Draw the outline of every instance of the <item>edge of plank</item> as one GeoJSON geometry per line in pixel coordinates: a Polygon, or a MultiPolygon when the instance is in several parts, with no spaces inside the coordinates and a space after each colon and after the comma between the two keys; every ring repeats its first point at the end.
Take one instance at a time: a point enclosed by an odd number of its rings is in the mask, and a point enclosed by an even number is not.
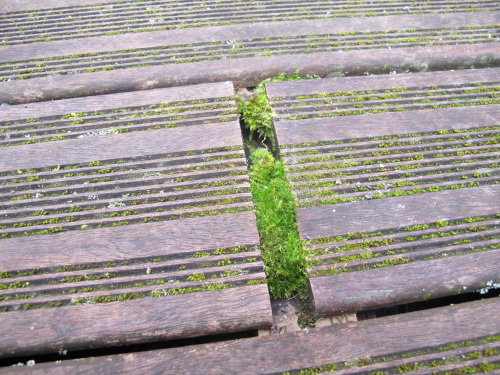
{"type": "Polygon", "coordinates": [[[413,352],[425,348],[430,348],[494,335],[500,332],[499,326],[491,323],[491,317],[498,313],[498,298],[490,300],[474,302],[353,323],[309,330],[301,332],[201,345],[184,348],[178,348],[68,361],[57,364],[38,364],[31,369],[40,374],[65,374],[69,373],[86,374],[90,371],[102,373],[110,373],[128,371],[138,374],[146,374],[171,371],[177,374],[208,373],[215,374],[232,372],[236,369],[245,368],[249,373],[275,373],[298,370],[335,363],[351,361],[368,356],[373,358],[386,356],[396,353],[413,352]]]}
{"type": "Polygon", "coordinates": [[[56,352],[62,348],[66,350],[76,350],[107,346],[114,346],[200,336],[218,333],[225,333],[255,329],[268,328],[272,325],[272,316],[267,284],[211,292],[193,293],[164,297],[78,306],[62,307],[45,311],[26,311],[1,313],[0,320],[3,328],[0,337],[0,357],[7,357],[56,352]]]}
{"type": "Polygon", "coordinates": [[[38,236],[35,241],[31,236],[23,237],[7,238],[0,241],[0,257],[2,261],[2,270],[30,269],[40,267],[57,267],[67,265],[97,262],[102,261],[126,260],[132,258],[165,255],[175,253],[204,251],[216,248],[222,248],[253,245],[258,246],[259,240],[254,212],[248,211],[239,213],[135,225],[134,228],[118,227],[105,228],[86,231],[74,231],[38,236]]]}
{"type": "Polygon", "coordinates": [[[443,259],[431,260],[375,269],[314,278],[310,279],[314,298],[315,310],[316,314],[336,315],[420,301],[452,295],[476,291],[486,287],[489,281],[500,282],[500,270],[497,265],[500,264],[500,250],[492,250],[486,252],[456,256],[443,259]]]}
{"type": "Polygon", "coordinates": [[[391,134],[407,134],[431,132],[453,129],[467,129],[477,127],[485,127],[497,125],[500,114],[500,106],[494,105],[482,105],[483,106],[429,109],[415,110],[404,112],[379,113],[296,120],[275,122],[275,126],[278,142],[281,146],[289,144],[298,144],[319,141],[330,141],[359,138],[385,136],[391,134]]]}
{"type": "Polygon", "coordinates": [[[0,102],[13,104],[126,91],[134,91],[162,87],[179,86],[206,82],[233,81],[236,86],[241,87],[255,86],[262,80],[282,73],[291,74],[298,68],[302,75],[310,74],[327,75],[333,72],[347,72],[354,75],[369,72],[373,74],[386,73],[393,70],[404,71],[410,69],[414,71],[443,70],[474,67],[479,68],[500,64],[500,53],[496,45],[491,43],[480,45],[465,45],[430,47],[411,47],[386,50],[349,51],[341,53],[323,53],[283,56],[259,57],[232,60],[208,61],[200,63],[190,63],[79,74],[70,76],[59,76],[0,83],[0,102]]]}

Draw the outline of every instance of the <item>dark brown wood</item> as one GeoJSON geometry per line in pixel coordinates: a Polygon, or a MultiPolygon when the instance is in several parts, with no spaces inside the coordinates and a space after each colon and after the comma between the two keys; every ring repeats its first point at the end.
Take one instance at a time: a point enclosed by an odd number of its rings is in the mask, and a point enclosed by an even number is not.
{"type": "Polygon", "coordinates": [[[100,137],[94,137],[8,147],[0,149],[0,171],[20,169],[38,168],[48,166],[67,165],[108,159],[116,160],[146,155],[162,154],[191,151],[191,150],[222,147],[241,144],[241,133],[238,121],[214,124],[190,126],[136,133],[112,134],[100,137]],[[38,156],[44,154],[44,159],[38,156]]]}
{"type": "MultiPolygon", "coordinates": [[[[54,8],[74,6],[79,6],[93,4],[86,0],[51,0],[46,2],[40,3],[34,3],[27,0],[12,0],[14,1],[2,5],[2,12],[14,12],[54,8]]],[[[116,0],[99,0],[99,4],[116,3],[116,0]]]]}
{"type": "Polygon", "coordinates": [[[357,272],[344,273],[333,276],[317,277],[310,280],[314,298],[315,310],[316,314],[336,315],[431,299],[447,296],[478,291],[486,287],[488,282],[496,283],[500,282],[500,250],[492,250],[482,253],[454,256],[444,259],[430,260],[357,272]]]}
{"type": "Polygon", "coordinates": [[[47,352],[56,352],[62,348],[69,350],[122,345],[128,343],[140,343],[185,337],[191,337],[216,333],[224,333],[270,327],[272,323],[270,312],[270,304],[266,285],[258,285],[213,292],[197,293],[120,302],[101,303],[82,306],[47,309],[40,311],[10,312],[1,314],[2,330],[0,344],[0,357],[30,355],[47,352]]]}
{"type": "MultiPolygon", "coordinates": [[[[241,372],[248,374],[272,374],[289,371],[296,371],[333,363],[342,363],[368,357],[372,358],[397,356],[389,364],[395,363],[404,358],[406,363],[413,363],[425,355],[440,354],[441,358],[456,349],[438,351],[434,348],[495,335],[500,332],[498,322],[498,298],[452,306],[348,324],[279,335],[179,348],[110,356],[58,363],[37,364],[29,370],[35,374],[62,374],[115,373],[132,372],[136,374],[156,374],[165,373],[188,374],[198,373],[215,374],[241,372]],[[430,353],[416,353],[423,349],[430,349],[430,353]],[[408,357],[397,357],[405,353],[414,353],[408,357]]],[[[7,372],[23,371],[23,368],[11,368],[7,372]]]]}
{"type": "MultiPolygon", "coordinates": [[[[437,370],[443,373],[448,371],[453,372],[458,372],[462,369],[468,368],[472,368],[485,363],[498,362],[499,355],[494,355],[486,359],[484,358],[473,360],[465,360],[458,363],[439,365],[438,369],[434,368],[419,369],[422,365],[418,366],[415,371],[419,375],[429,375],[436,374],[437,370]]],[[[393,361],[364,366],[363,371],[370,373],[374,373],[378,371],[390,371],[395,369],[403,371],[411,367],[416,361],[412,361],[408,359],[398,359],[393,361]]],[[[470,354],[473,358],[475,352],[483,352],[486,350],[491,350],[492,346],[497,348],[498,344],[480,344],[446,351],[446,358],[467,358],[470,354]]],[[[418,356],[418,363],[429,363],[434,361],[438,363],[443,361],[443,352],[434,352],[434,353],[418,356]]],[[[341,375],[358,374],[360,370],[357,366],[351,369],[336,371],[336,373],[341,375]]]]}
{"type": "Polygon", "coordinates": [[[441,220],[456,219],[496,214],[500,206],[500,187],[496,185],[487,185],[473,188],[403,196],[395,198],[369,200],[344,204],[330,205],[300,209],[297,211],[299,231],[303,238],[307,237],[314,238],[341,235],[349,233],[364,232],[368,233],[386,229],[395,229],[416,224],[431,223],[441,220]]]}
{"type": "MultiPolygon", "coordinates": [[[[320,19],[313,21],[284,21],[279,23],[269,22],[260,23],[259,27],[249,24],[218,26],[211,26],[200,28],[176,30],[163,30],[147,32],[86,38],[81,39],[76,43],[69,43],[65,41],[44,42],[44,48],[39,48],[39,44],[18,45],[6,47],[0,47],[0,62],[17,61],[59,56],[67,56],[88,53],[126,50],[137,48],[147,48],[174,45],[220,41],[293,36],[323,34],[335,34],[355,31],[360,33],[393,30],[401,31],[419,29],[450,28],[464,25],[471,26],[486,26],[495,24],[500,12],[486,12],[472,15],[467,13],[405,16],[366,17],[361,24],[357,19],[346,18],[342,19],[320,19]]],[[[6,7],[12,7],[12,4],[5,4],[6,7]]],[[[116,0],[106,0],[112,2],[116,0]]]]}
{"type": "Polygon", "coordinates": [[[98,230],[82,231],[73,231],[44,236],[7,238],[0,241],[0,257],[2,261],[2,270],[11,270],[30,269],[40,267],[55,267],[76,264],[125,260],[140,257],[167,256],[184,252],[191,253],[213,249],[246,245],[258,245],[259,241],[254,212],[245,212],[240,213],[161,222],[138,225],[133,229],[122,227],[103,228],[98,230]]]}
{"type": "Polygon", "coordinates": [[[3,108],[0,112],[0,121],[12,121],[30,118],[35,118],[49,116],[55,116],[68,114],[107,110],[111,109],[132,107],[164,103],[208,99],[234,96],[234,91],[232,82],[223,82],[193,85],[189,86],[148,90],[138,94],[133,92],[76,98],[64,100],[59,100],[42,103],[34,103],[27,105],[16,105],[3,108]]]}
{"type": "Polygon", "coordinates": [[[399,88],[411,88],[415,89],[436,86],[469,84],[471,82],[496,82],[500,74],[500,68],[490,68],[492,69],[463,70],[440,72],[431,72],[407,74],[360,77],[345,77],[341,79],[330,79],[299,81],[277,82],[271,82],[266,84],[266,91],[270,98],[287,97],[294,97],[304,95],[312,95],[320,93],[359,91],[380,90],[399,88]]]}
{"type": "Polygon", "coordinates": [[[283,73],[292,74],[297,68],[302,75],[313,74],[325,76],[331,73],[347,72],[356,76],[368,72],[372,74],[387,73],[393,70],[398,71],[415,70],[419,71],[436,70],[446,70],[462,68],[496,66],[500,61],[500,53],[494,44],[467,45],[424,47],[415,48],[411,47],[386,50],[347,51],[343,53],[324,53],[282,56],[259,57],[226,61],[209,61],[201,63],[189,63],[80,74],[71,76],[59,76],[0,83],[0,102],[11,103],[22,103],[119,92],[143,90],[162,87],[187,85],[205,82],[233,81],[239,87],[256,86],[261,80],[283,73]]]}
{"type": "Polygon", "coordinates": [[[302,143],[316,141],[333,141],[353,138],[374,137],[389,135],[404,134],[455,129],[468,129],[476,127],[486,127],[495,125],[500,114],[500,110],[497,105],[483,105],[485,106],[446,108],[417,110],[404,112],[382,113],[365,114],[354,116],[346,116],[288,121],[281,121],[276,123],[276,129],[279,145],[302,143]]]}

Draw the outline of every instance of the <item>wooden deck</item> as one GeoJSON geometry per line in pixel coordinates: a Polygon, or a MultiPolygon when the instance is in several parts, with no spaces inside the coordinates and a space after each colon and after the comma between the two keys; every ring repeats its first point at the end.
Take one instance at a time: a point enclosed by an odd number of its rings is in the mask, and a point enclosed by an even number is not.
{"type": "Polygon", "coordinates": [[[348,78],[268,83],[266,87],[275,115],[276,134],[298,202],[298,224],[301,238],[309,240],[309,272],[317,314],[333,314],[351,312],[479,290],[491,280],[498,283],[500,190],[498,186],[498,128],[499,108],[496,100],[499,74],[498,68],[481,70],[348,78]]]}
{"type": "Polygon", "coordinates": [[[40,353],[147,342],[270,327],[272,321],[269,298],[263,270],[239,124],[236,117],[233,85],[225,82],[181,88],[156,89],[141,93],[124,93],[14,106],[3,109],[0,117],[10,139],[4,139],[0,150],[1,192],[0,256],[2,260],[1,321],[0,357],[29,355],[40,353]]]}
{"type": "Polygon", "coordinates": [[[496,44],[497,26],[500,10],[496,1],[483,1],[471,8],[467,2],[443,1],[421,4],[401,0],[388,4],[382,1],[359,2],[287,1],[258,3],[233,1],[207,2],[205,7],[194,2],[133,2],[125,4],[103,2],[89,6],[87,1],[73,2],[62,8],[60,1],[50,0],[43,3],[47,9],[35,10],[29,1],[19,1],[9,4],[0,18],[5,24],[0,31],[0,102],[14,103],[34,101],[230,80],[240,87],[256,86],[262,79],[299,69],[302,74],[375,74],[395,72],[459,69],[498,66],[500,58],[496,44]]]}
{"type": "MultiPolygon", "coordinates": [[[[127,0],[45,0],[13,0],[0,4],[0,374],[130,373],[135,374],[321,374],[432,374],[499,373],[499,322],[500,254],[499,117],[498,93],[500,80],[499,3],[493,0],[371,1],[127,0]],[[272,323],[277,304],[270,300],[248,173],[248,136],[242,133],[235,93],[247,92],[264,79],[298,70],[301,76],[314,73],[323,79],[267,83],[279,156],[285,162],[297,204],[298,231],[308,250],[307,270],[317,318],[357,312],[360,319],[382,308],[427,301],[443,306],[421,311],[283,334],[272,323]],[[460,304],[462,295],[489,298],[460,304]],[[258,330],[269,333],[255,338],[258,330]]],[[[291,322],[306,314],[283,311],[291,322]]]]}
{"type": "MultiPolygon", "coordinates": [[[[406,373],[414,371],[419,374],[444,373],[451,370],[472,369],[483,372],[499,361],[499,325],[491,318],[498,315],[498,302],[490,300],[486,302],[477,302],[372,320],[293,333],[232,341],[228,343],[205,344],[189,348],[178,348],[79,360],[37,365],[28,370],[34,374],[75,374],[124,372],[138,374],[156,374],[165,373],[188,374],[200,373],[215,374],[229,373],[262,374],[284,374],[308,371],[315,373],[365,374],[381,371],[385,373],[406,373]]],[[[16,367],[0,373],[20,373],[26,371],[27,367],[16,367]]]]}

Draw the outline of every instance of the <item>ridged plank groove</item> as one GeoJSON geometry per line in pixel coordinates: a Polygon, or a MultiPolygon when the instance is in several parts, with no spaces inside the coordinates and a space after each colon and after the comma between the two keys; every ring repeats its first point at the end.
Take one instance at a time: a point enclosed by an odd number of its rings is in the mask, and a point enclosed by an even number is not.
{"type": "Polygon", "coordinates": [[[92,36],[121,34],[147,31],[220,25],[331,18],[384,16],[393,15],[469,12],[485,12],[499,10],[498,4],[494,1],[479,1],[471,6],[468,2],[440,0],[419,4],[409,1],[398,1],[390,3],[380,1],[372,2],[344,2],[328,4],[318,0],[297,2],[278,2],[246,3],[228,1],[222,2],[206,2],[202,4],[195,2],[170,3],[152,2],[148,4],[141,2],[107,4],[75,7],[9,12],[0,16],[5,22],[1,30],[1,42],[5,45],[91,37],[92,36]]]}
{"type": "Polygon", "coordinates": [[[308,241],[308,267],[317,313],[338,314],[480,290],[499,282],[498,249],[500,245],[499,150],[497,83],[492,78],[498,75],[497,69],[472,71],[381,76],[274,83],[266,84],[274,116],[277,138],[297,202],[299,231],[302,238],[308,241]],[[345,87],[355,87],[357,91],[346,91],[345,87]],[[481,264],[492,264],[481,269],[481,264]]]}
{"type": "Polygon", "coordinates": [[[1,129],[5,136],[0,153],[0,321],[10,328],[1,333],[0,357],[52,352],[55,345],[76,349],[109,346],[254,329],[269,326],[271,317],[267,287],[264,274],[241,134],[236,112],[233,86],[229,81],[213,84],[71,99],[4,108],[0,115],[1,129]],[[72,333],[76,326],[80,333],[84,326],[90,328],[84,338],[75,339],[72,333]],[[44,330],[30,332],[11,320],[44,330]],[[68,316],[54,331],[50,330],[61,315],[68,316]],[[102,318],[102,325],[89,325],[88,320],[102,318]],[[203,320],[196,319],[199,308],[205,311],[203,320]],[[158,316],[160,312],[171,316],[168,321],[158,316]],[[138,329],[132,320],[142,322],[138,329]],[[118,124],[126,125],[116,132],[118,124]],[[117,311],[128,311],[122,317],[117,311]]]}
{"type": "Polygon", "coordinates": [[[171,371],[181,374],[207,372],[211,374],[224,373],[243,365],[249,374],[282,374],[301,371],[324,373],[333,371],[343,374],[377,373],[381,372],[389,374],[408,373],[422,374],[450,371],[478,372],[489,371],[494,372],[498,367],[498,325],[492,324],[491,318],[496,314],[498,301],[487,300],[398,315],[349,324],[345,324],[293,333],[232,341],[231,346],[226,343],[217,343],[198,345],[195,350],[176,348],[125,354],[57,363],[37,364],[34,369],[37,374],[68,373],[86,374],[90,371],[108,372],[126,371],[142,374],[161,371],[171,371]]]}
{"type": "Polygon", "coordinates": [[[227,60],[258,57],[292,55],[325,52],[337,52],[431,46],[495,43],[498,38],[498,29],[494,26],[473,26],[452,30],[445,27],[438,29],[424,29],[405,31],[379,31],[364,33],[349,32],[345,33],[301,36],[226,40],[202,43],[192,43],[153,48],[131,49],[119,51],[96,53],[82,53],[75,56],[61,56],[25,61],[16,61],[0,64],[0,82],[52,76],[95,72],[154,66],[221,60],[227,60]]]}

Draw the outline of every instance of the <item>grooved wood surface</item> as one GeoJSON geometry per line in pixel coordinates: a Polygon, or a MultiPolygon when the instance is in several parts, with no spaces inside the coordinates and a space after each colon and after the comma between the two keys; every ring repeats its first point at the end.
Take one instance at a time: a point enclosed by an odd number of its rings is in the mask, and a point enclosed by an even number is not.
{"type": "Polygon", "coordinates": [[[381,113],[361,115],[354,117],[326,118],[318,119],[314,118],[280,123],[277,128],[278,141],[282,146],[293,144],[321,141],[332,141],[350,138],[354,139],[364,137],[380,137],[387,135],[408,134],[422,132],[432,129],[437,131],[452,129],[467,129],[477,127],[486,127],[496,125],[500,110],[495,106],[490,107],[454,108],[440,108],[430,112],[426,110],[418,110],[406,113],[381,113]]]}
{"type": "Polygon", "coordinates": [[[132,92],[84,97],[62,100],[51,101],[44,103],[32,103],[28,105],[14,105],[3,108],[0,112],[0,121],[13,121],[28,118],[42,118],[46,116],[53,116],[77,113],[99,111],[131,107],[137,107],[154,104],[210,99],[222,97],[234,97],[234,91],[232,82],[222,82],[194,85],[183,87],[179,87],[147,90],[139,94],[132,92]]]}
{"type": "Polygon", "coordinates": [[[344,33],[348,31],[353,31],[360,33],[384,32],[388,30],[395,30],[402,31],[420,29],[437,29],[468,25],[475,27],[494,25],[500,12],[488,12],[471,15],[466,13],[422,15],[418,17],[412,16],[388,16],[380,18],[368,17],[361,22],[349,18],[332,20],[320,19],[313,22],[307,21],[285,21],[278,23],[261,23],[258,28],[251,24],[216,26],[209,26],[201,29],[197,28],[192,29],[149,31],[145,33],[85,38],[76,43],[68,43],[64,41],[45,42],[43,50],[35,44],[7,46],[0,47],[0,62],[4,62],[76,55],[92,52],[93,53],[180,45],[194,43],[246,40],[281,37],[290,37],[320,34],[318,35],[344,33]]]}
{"type": "Polygon", "coordinates": [[[0,252],[2,260],[2,270],[29,270],[35,268],[46,268],[91,263],[117,262],[135,258],[169,257],[181,253],[193,253],[207,251],[213,248],[222,248],[251,245],[255,245],[258,234],[255,224],[255,215],[251,212],[244,212],[236,214],[168,221],[143,225],[140,229],[132,230],[126,227],[119,227],[103,228],[99,230],[58,233],[48,236],[37,236],[35,242],[31,236],[8,238],[0,240],[0,252]]]}
{"type": "Polygon", "coordinates": [[[313,238],[342,235],[363,232],[370,233],[388,229],[398,229],[422,223],[441,221],[449,221],[453,219],[493,215],[497,213],[500,205],[500,186],[493,185],[485,186],[456,191],[451,190],[421,195],[412,195],[401,197],[397,199],[383,199],[367,200],[338,205],[327,205],[319,207],[311,207],[298,210],[299,231],[304,236],[313,238]]]}
{"type": "Polygon", "coordinates": [[[370,309],[438,298],[454,294],[460,294],[478,291],[486,287],[488,282],[500,280],[500,271],[498,267],[500,260],[500,250],[493,250],[488,252],[456,256],[446,259],[431,260],[378,269],[363,273],[363,278],[356,272],[340,274],[335,277],[320,277],[312,278],[310,282],[315,299],[315,311],[320,314],[344,314],[364,310],[368,305],[370,309]]]}
{"type": "Polygon", "coordinates": [[[0,118],[4,137],[0,141],[0,322],[0,358],[76,350],[133,344],[268,328],[272,323],[272,315],[259,244],[258,235],[232,82],[219,83],[72,99],[3,108],[0,118]]]}
{"type": "Polygon", "coordinates": [[[167,298],[151,298],[134,301],[104,303],[25,312],[21,314],[14,312],[2,313],[2,338],[0,345],[0,357],[31,355],[39,353],[56,352],[62,348],[69,351],[73,350],[130,344],[214,334],[269,327],[271,325],[270,306],[266,284],[220,291],[172,296],[167,298]]]}
{"type": "Polygon", "coordinates": [[[436,73],[431,72],[400,75],[395,74],[391,75],[359,77],[347,77],[340,79],[333,78],[329,79],[300,81],[273,82],[266,84],[266,92],[271,98],[282,97],[291,97],[307,95],[313,95],[319,93],[328,93],[332,91],[337,92],[378,90],[389,90],[399,88],[414,89],[425,88],[433,86],[437,83],[441,86],[450,85],[456,86],[467,84],[471,82],[497,82],[500,76],[500,68],[492,68],[490,69],[448,71],[436,73]]]}
{"type": "Polygon", "coordinates": [[[400,72],[415,68],[419,71],[446,70],[462,67],[484,67],[498,65],[500,57],[497,46],[487,45],[468,45],[393,49],[394,50],[350,51],[339,54],[320,52],[314,55],[272,56],[265,58],[254,57],[244,60],[226,61],[207,61],[202,64],[190,63],[174,65],[146,67],[131,71],[120,70],[79,74],[71,77],[59,76],[41,78],[28,82],[22,81],[0,82],[0,101],[13,104],[127,91],[134,91],[161,87],[189,85],[204,82],[216,82],[230,80],[240,87],[256,86],[263,79],[276,76],[281,73],[292,74],[297,68],[302,75],[313,74],[324,76],[336,72],[346,72],[356,76],[368,72],[375,74],[386,74],[392,71],[400,72]]]}
{"type": "Polygon", "coordinates": [[[270,83],[266,86],[274,116],[277,140],[297,202],[298,227],[301,238],[308,241],[308,269],[317,313],[329,315],[365,310],[480,290],[500,280],[498,261],[500,210],[498,127],[498,68],[478,70],[330,79],[270,83]]]}
{"type": "Polygon", "coordinates": [[[46,166],[52,166],[82,163],[108,159],[115,160],[146,155],[165,154],[179,152],[186,152],[201,148],[224,147],[241,143],[241,135],[238,123],[235,121],[231,123],[202,125],[194,127],[182,127],[170,129],[162,129],[151,132],[124,134],[112,134],[101,137],[95,137],[57,142],[53,144],[43,143],[28,145],[21,145],[14,148],[6,147],[0,150],[0,169],[4,171],[18,169],[40,168],[46,166]],[[210,141],[204,142],[206,134],[211,134],[210,141]],[[43,159],[38,158],[40,154],[44,155],[43,159]]]}
{"type": "MultiPolygon", "coordinates": [[[[279,13],[266,14],[264,8],[257,8],[247,16],[235,15],[237,24],[214,19],[213,13],[217,7],[230,8],[234,3],[210,4],[207,18],[192,29],[189,22],[182,24],[183,30],[174,30],[184,21],[177,19],[169,26],[165,26],[158,12],[169,11],[157,4],[102,4],[103,9],[83,8],[79,12],[95,12],[96,22],[111,22],[113,26],[84,30],[87,19],[77,20],[82,14],[71,15],[72,7],[39,16],[68,24],[61,28],[52,28],[48,34],[41,34],[44,19],[25,23],[22,37],[14,38],[16,32],[7,25],[4,34],[5,45],[0,47],[0,101],[11,104],[119,92],[231,80],[238,86],[255,86],[263,79],[300,69],[301,74],[318,74],[325,77],[330,73],[352,75],[490,67],[498,65],[499,55],[496,47],[498,7],[488,3],[480,12],[458,12],[450,7],[429,15],[427,11],[403,12],[394,4],[375,4],[355,5],[355,12],[364,12],[366,7],[376,6],[379,17],[364,17],[361,24],[357,18],[345,18],[346,14],[353,15],[352,11],[342,10],[343,15],[318,9],[331,6],[322,3],[304,17],[281,13],[291,9],[288,4],[279,4],[279,13]],[[114,19],[111,13],[125,11],[130,17],[130,8],[135,6],[150,16],[142,17],[128,29],[121,30],[128,18],[124,15],[114,19]],[[78,43],[68,43],[65,38],[77,38],[78,43]],[[110,16],[98,21],[101,13],[110,16]],[[269,22],[275,15],[280,22],[269,22]],[[30,22],[37,22],[35,28],[30,22]],[[334,20],[327,19],[340,16],[334,20]]],[[[197,4],[186,13],[180,11],[179,17],[189,17],[207,13],[206,9],[199,9],[197,4]]],[[[181,8],[188,4],[169,4],[181,8]]]]}
{"type": "MultiPolygon", "coordinates": [[[[188,347],[86,359],[77,361],[64,361],[58,364],[38,364],[29,370],[34,374],[57,373],[85,374],[90,370],[103,373],[122,372],[132,372],[138,374],[156,374],[170,372],[181,374],[203,373],[214,374],[239,372],[243,369],[247,374],[274,374],[289,371],[298,371],[329,364],[338,364],[340,371],[350,369],[341,367],[344,363],[362,358],[395,357],[377,364],[358,367],[357,370],[390,369],[405,363],[412,364],[429,358],[438,360],[454,355],[461,356],[486,347],[497,348],[496,342],[471,343],[476,339],[498,335],[500,328],[498,324],[498,298],[371,320],[292,333],[188,347]],[[465,341],[471,341],[469,348],[460,344],[465,341]],[[446,349],[452,343],[460,345],[446,349]]],[[[13,368],[6,371],[14,373],[21,372],[23,368],[13,368]]],[[[462,367],[460,362],[454,364],[454,368],[462,367]]]]}

